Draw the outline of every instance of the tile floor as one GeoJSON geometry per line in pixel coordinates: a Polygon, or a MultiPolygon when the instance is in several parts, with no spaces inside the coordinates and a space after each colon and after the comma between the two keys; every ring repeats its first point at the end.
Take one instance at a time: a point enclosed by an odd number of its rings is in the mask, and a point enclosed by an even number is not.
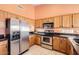
{"type": "Polygon", "coordinates": [[[64,54],[53,50],[49,50],[41,47],[42,46],[35,45],[31,47],[28,51],[23,54],[24,55],[66,55],[64,54]]]}

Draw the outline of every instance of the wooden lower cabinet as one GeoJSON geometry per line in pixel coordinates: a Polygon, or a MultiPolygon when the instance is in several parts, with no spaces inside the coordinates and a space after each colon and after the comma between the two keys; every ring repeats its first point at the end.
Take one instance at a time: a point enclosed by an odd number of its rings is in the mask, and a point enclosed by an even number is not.
{"type": "Polygon", "coordinates": [[[40,42],[41,36],[39,35],[30,35],[29,38],[29,43],[30,47],[35,44],[40,45],[41,43],[40,44],[41,40],[40,42]]]}
{"type": "Polygon", "coordinates": [[[36,35],[35,40],[35,44],[40,45],[41,43],[41,36],[40,35],[36,35]]]}
{"type": "Polygon", "coordinates": [[[60,38],[60,51],[66,53],[66,39],[64,38],[60,38]]]}
{"type": "Polygon", "coordinates": [[[73,54],[73,48],[71,42],[67,39],[69,38],[61,37],[55,36],[57,37],[53,37],[53,49],[57,50],[64,53],[71,55],[73,54]]]}
{"type": "Polygon", "coordinates": [[[0,42],[0,55],[7,55],[8,54],[8,50],[7,41],[3,41],[5,42],[0,42]]]}
{"type": "Polygon", "coordinates": [[[61,37],[53,37],[53,49],[63,52],[66,52],[66,39],[61,37]]]}
{"type": "Polygon", "coordinates": [[[35,44],[35,35],[30,35],[29,38],[29,45],[30,47],[35,44]]]}
{"type": "Polygon", "coordinates": [[[58,50],[60,50],[59,44],[60,46],[60,41],[59,37],[53,37],[53,49],[58,50]]]}
{"type": "Polygon", "coordinates": [[[74,54],[74,50],[72,45],[70,41],[67,39],[67,45],[66,49],[67,47],[66,52],[67,54],[72,55],[74,54]]]}

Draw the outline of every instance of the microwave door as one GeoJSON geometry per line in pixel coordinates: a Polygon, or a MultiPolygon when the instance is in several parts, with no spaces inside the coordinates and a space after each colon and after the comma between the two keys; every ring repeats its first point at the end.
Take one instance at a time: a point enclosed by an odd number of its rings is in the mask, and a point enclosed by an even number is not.
{"type": "Polygon", "coordinates": [[[52,23],[44,23],[43,26],[43,28],[48,29],[50,29],[54,27],[54,24],[52,23]]]}

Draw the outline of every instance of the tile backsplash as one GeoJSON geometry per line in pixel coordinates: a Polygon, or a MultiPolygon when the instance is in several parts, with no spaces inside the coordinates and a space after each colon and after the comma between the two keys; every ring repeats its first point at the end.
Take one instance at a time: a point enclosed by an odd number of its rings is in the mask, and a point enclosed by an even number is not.
{"type": "Polygon", "coordinates": [[[64,33],[74,33],[74,30],[72,29],[61,29],[61,31],[59,32],[64,33]]]}
{"type": "MultiPolygon", "coordinates": [[[[73,33],[77,34],[75,33],[79,34],[79,28],[57,28],[53,29],[55,31],[53,32],[65,33],[73,33]]],[[[47,30],[42,28],[37,28],[36,31],[39,32],[44,32],[44,30],[47,30]]]]}
{"type": "Polygon", "coordinates": [[[44,32],[45,29],[41,28],[36,28],[36,32],[44,32]]]}
{"type": "Polygon", "coordinates": [[[54,32],[66,33],[75,33],[79,34],[79,28],[56,28],[58,29],[54,29],[54,32]]]}

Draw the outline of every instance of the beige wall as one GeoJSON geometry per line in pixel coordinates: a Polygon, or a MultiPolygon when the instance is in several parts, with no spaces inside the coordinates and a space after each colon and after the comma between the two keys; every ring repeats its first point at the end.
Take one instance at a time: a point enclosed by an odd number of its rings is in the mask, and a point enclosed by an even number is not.
{"type": "Polygon", "coordinates": [[[23,5],[23,4],[20,6],[24,7],[22,9],[17,7],[17,4],[0,4],[0,10],[2,10],[10,12],[18,15],[22,15],[23,16],[31,19],[35,19],[35,13],[34,6],[30,5],[31,4],[27,5],[29,4],[23,5]]]}
{"type": "Polygon", "coordinates": [[[36,17],[35,15],[36,19],[45,18],[56,16],[61,15],[73,13],[79,13],[79,3],[78,5],[76,4],[71,4],[73,5],[68,4],[64,5],[66,4],[61,5],[63,4],[56,4],[58,5],[54,4],[50,4],[46,5],[41,5],[37,6],[35,10],[35,13],[36,17]]]}
{"type": "Polygon", "coordinates": [[[21,9],[17,8],[17,4],[0,4],[0,10],[4,10],[12,13],[24,16],[31,19],[35,19],[46,18],[55,16],[67,14],[72,13],[78,13],[79,11],[79,3],[78,5],[76,4],[70,4],[72,5],[68,4],[62,4],[64,5],[60,4],[50,4],[46,5],[48,4],[35,6],[28,4],[24,4],[20,5],[23,6],[23,9],[21,9]]]}

